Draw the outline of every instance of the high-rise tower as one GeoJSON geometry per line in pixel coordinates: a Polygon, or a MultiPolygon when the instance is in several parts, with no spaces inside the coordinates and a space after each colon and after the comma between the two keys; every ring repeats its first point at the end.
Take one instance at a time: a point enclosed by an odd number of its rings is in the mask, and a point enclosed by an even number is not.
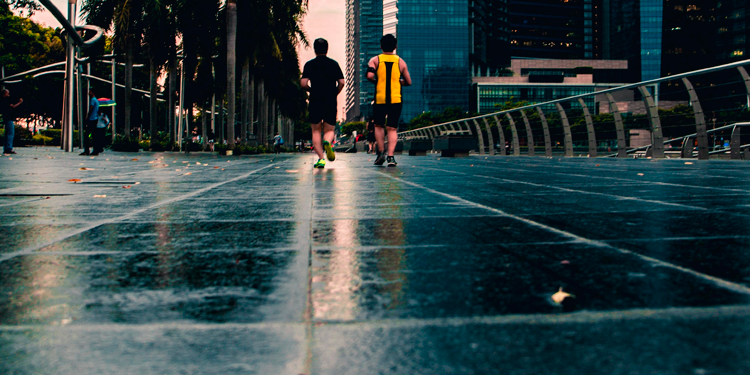
{"type": "Polygon", "coordinates": [[[372,114],[370,104],[374,98],[374,85],[367,80],[365,75],[367,63],[371,57],[380,53],[380,39],[383,34],[383,0],[347,0],[347,31],[346,54],[346,121],[357,121],[372,114]]]}

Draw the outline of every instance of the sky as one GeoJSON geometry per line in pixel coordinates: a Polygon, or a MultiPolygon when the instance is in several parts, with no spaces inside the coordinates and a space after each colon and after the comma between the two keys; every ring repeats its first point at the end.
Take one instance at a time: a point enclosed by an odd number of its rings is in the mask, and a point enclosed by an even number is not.
{"type": "MultiPolygon", "coordinates": [[[[309,0],[309,6],[307,14],[303,19],[303,28],[310,43],[310,47],[299,46],[298,51],[301,70],[306,61],[316,58],[311,43],[318,38],[325,38],[329,43],[329,51],[328,56],[338,62],[343,72],[345,72],[346,12],[346,5],[345,0],[309,0]]],[[[53,28],[61,26],[49,11],[35,13],[32,19],[53,28]]],[[[338,96],[338,118],[342,120],[345,115],[345,97],[346,89],[338,96]]],[[[67,16],[67,0],[51,0],[63,14],[67,16]]],[[[79,9],[82,2],[79,0],[79,9]]]]}

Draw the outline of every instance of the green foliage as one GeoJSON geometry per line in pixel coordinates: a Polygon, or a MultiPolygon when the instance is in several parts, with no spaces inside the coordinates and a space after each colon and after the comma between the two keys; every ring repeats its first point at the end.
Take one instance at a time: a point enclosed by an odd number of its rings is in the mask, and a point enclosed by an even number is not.
{"type": "Polygon", "coordinates": [[[347,135],[351,135],[355,131],[357,131],[359,135],[360,134],[364,133],[366,130],[366,122],[351,122],[341,125],[341,133],[347,135]]]}
{"type": "Polygon", "coordinates": [[[114,151],[134,152],[138,152],[141,147],[137,139],[131,139],[122,135],[117,135],[110,148],[114,151]]]}
{"type": "Polygon", "coordinates": [[[29,144],[40,145],[45,145],[49,144],[53,141],[53,137],[48,137],[41,134],[35,134],[30,141],[29,144]]]}
{"type": "Polygon", "coordinates": [[[149,145],[149,149],[153,151],[171,151],[175,149],[174,143],[170,142],[169,136],[168,132],[159,131],[153,139],[151,139],[149,145]]]}
{"type": "Polygon", "coordinates": [[[457,106],[455,107],[449,107],[439,113],[425,112],[413,118],[409,123],[408,130],[416,129],[424,127],[448,122],[471,117],[478,115],[472,112],[467,112],[461,107],[457,106]]]}
{"type": "Polygon", "coordinates": [[[219,143],[214,145],[214,151],[217,152],[222,155],[226,154],[226,152],[228,149],[228,145],[221,143],[219,143]]]}

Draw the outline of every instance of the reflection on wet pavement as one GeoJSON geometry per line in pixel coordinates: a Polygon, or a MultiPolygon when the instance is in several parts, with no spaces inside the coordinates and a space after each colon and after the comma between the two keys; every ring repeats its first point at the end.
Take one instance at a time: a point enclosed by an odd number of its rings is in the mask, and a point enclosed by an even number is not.
{"type": "Polygon", "coordinates": [[[396,374],[740,374],[750,372],[748,332],[750,320],[749,189],[750,164],[716,160],[695,162],[597,159],[399,157],[399,168],[375,168],[363,154],[343,154],[322,170],[313,170],[310,155],[221,157],[213,155],[142,153],[135,157],[111,152],[106,158],[84,159],[43,148],[0,160],[0,231],[4,245],[0,252],[0,374],[104,373],[396,374]],[[550,297],[561,288],[575,296],[558,303],[550,297]],[[177,168],[157,167],[166,161],[177,168]]]}

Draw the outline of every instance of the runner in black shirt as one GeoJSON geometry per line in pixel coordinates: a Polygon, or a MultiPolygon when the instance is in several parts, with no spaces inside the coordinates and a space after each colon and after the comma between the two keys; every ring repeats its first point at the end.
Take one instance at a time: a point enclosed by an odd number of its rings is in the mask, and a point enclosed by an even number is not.
{"type": "Polygon", "coordinates": [[[307,62],[304,67],[301,82],[301,87],[310,92],[309,101],[309,120],[311,124],[313,147],[319,158],[313,167],[318,168],[325,168],[325,155],[331,161],[335,160],[335,155],[331,146],[334,136],[334,128],[336,123],[337,105],[337,97],[344,87],[344,76],[337,62],[327,57],[328,43],[325,39],[319,38],[314,41],[313,46],[317,57],[307,62]],[[321,143],[321,129],[324,133],[321,143]]]}

